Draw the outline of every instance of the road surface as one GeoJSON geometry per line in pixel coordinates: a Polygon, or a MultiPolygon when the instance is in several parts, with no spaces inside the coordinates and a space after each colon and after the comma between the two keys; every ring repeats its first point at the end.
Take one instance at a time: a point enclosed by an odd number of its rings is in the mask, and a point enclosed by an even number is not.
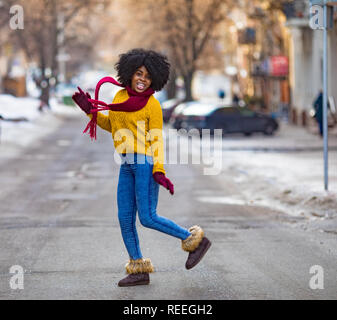
{"type": "Polygon", "coordinates": [[[166,165],[167,175],[175,185],[175,193],[173,197],[161,187],[158,209],[158,213],[175,221],[186,228],[196,224],[202,226],[213,243],[212,247],[199,265],[190,271],[184,269],[187,254],[181,250],[180,240],[143,227],[138,223],[141,245],[144,256],[151,258],[156,270],[151,276],[151,285],[131,288],[118,288],[117,283],[124,275],[124,266],[128,258],[122,241],[117,216],[116,192],[119,166],[114,162],[111,135],[100,130],[97,142],[91,142],[89,137],[81,134],[87,120],[85,117],[73,117],[67,116],[57,131],[44,137],[30,148],[25,150],[20,157],[11,158],[8,154],[0,153],[1,186],[0,195],[0,299],[197,299],[337,299],[337,257],[336,234],[305,230],[298,227],[300,222],[295,218],[262,206],[223,203],[206,200],[213,197],[231,197],[231,177],[226,177],[226,184],[220,176],[204,176],[201,165],[166,165]],[[16,265],[23,267],[23,289],[14,289],[10,268],[16,265]],[[323,289],[311,289],[310,284],[318,286],[323,285],[323,289]],[[310,269],[318,265],[322,269],[310,269]]]}

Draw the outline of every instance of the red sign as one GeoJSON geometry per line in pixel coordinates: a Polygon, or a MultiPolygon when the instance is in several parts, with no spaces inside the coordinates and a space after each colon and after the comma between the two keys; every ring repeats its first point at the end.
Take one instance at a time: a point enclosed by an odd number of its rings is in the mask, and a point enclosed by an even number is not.
{"type": "Polygon", "coordinates": [[[287,76],[289,73],[289,62],[288,57],[284,56],[272,56],[270,59],[270,66],[269,64],[270,70],[270,74],[273,76],[287,76]]]}

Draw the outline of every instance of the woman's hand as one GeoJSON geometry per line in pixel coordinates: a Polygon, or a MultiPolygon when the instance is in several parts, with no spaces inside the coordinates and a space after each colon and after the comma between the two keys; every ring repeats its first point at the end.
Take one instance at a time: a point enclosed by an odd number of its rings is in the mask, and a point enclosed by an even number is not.
{"type": "Polygon", "coordinates": [[[87,93],[85,94],[79,86],[78,88],[79,92],[75,92],[75,93],[72,97],[72,98],[77,105],[87,114],[89,114],[91,110],[92,107],[92,103],[87,99],[91,99],[91,97],[89,93],[87,93]]]}
{"type": "Polygon", "coordinates": [[[174,193],[174,186],[168,178],[166,178],[165,174],[161,172],[155,172],[153,175],[153,177],[156,182],[164,187],[170,191],[171,195],[175,194],[174,193]]]}

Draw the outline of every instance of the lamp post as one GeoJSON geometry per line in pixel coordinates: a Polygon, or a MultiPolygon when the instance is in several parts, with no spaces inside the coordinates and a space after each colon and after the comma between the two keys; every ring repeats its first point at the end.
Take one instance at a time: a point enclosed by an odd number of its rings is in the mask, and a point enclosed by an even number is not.
{"type": "Polygon", "coordinates": [[[317,5],[323,7],[323,68],[323,137],[324,143],[323,141],[324,147],[324,188],[327,192],[328,188],[328,30],[329,26],[328,19],[328,9],[332,9],[331,6],[337,6],[337,0],[332,1],[324,0],[310,0],[312,6],[317,5]]]}
{"type": "Polygon", "coordinates": [[[324,148],[324,188],[327,192],[328,188],[328,120],[327,104],[328,98],[328,37],[327,39],[328,34],[327,7],[326,3],[324,6],[324,31],[323,48],[324,52],[323,65],[323,126],[324,148]]]}

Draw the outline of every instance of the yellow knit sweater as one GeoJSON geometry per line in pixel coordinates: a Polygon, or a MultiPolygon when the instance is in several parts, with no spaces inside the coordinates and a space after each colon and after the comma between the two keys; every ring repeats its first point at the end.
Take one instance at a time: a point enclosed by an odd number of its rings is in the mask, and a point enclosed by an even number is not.
{"type": "MultiPolygon", "coordinates": [[[[164,165],[164,148],[162,132],[163,122],[162,110],[159,101],[152,95],[145,107],[140,110],[133,112],[109,111],[108,116],[98,112],[97,117],[97,122],[98,126],[112,134],[115,148],[118,153],[138,153],[148,155],[153,157],[153,172],[162,172],[165,174],[164,165]]],[[[126,89],[119,90],[113,99],[113,103],[120,103],[126,101],[129,97],[126,89]]],[[[93,115],[89,115],[90,119],[93,115]]]]}

